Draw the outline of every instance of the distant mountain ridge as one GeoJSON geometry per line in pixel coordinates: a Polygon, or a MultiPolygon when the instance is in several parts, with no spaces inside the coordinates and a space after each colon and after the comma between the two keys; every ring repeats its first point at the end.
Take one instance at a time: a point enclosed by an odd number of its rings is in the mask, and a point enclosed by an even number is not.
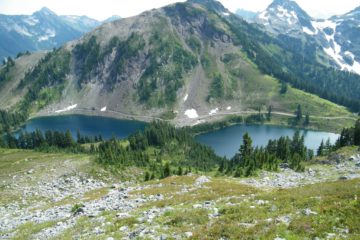
{"type": "Polygon", "coordinates": [[[257,16],[258,12],[249,11],[244,9],[237,9],[235,13],[239,16],[246,20],[251,22],[254,21],[255,17],[257,16]]]}
{"type": "Polygon", "coordinates": [[[336,68],[344,71],[348,71],[360,74],[360,7],[357,8],[350,12],[343,15],[333,17],[323,20],[315,19],[309,16],[295,1],[289,0],[275,0],[266,10],[258,14],[254,21],[263,26],[269,33],[282,36],[285,35],[293,38],[302,39],[306,41],[316,41],[319,46],[327,55],[327,57],[330,61],[330,65],[336,68]]]}
{"type": "MultiPolygon", "coordinates": [[[[49,50],[55,47],[58,47],[67,42],[81,37],[85,33],[104,23],[97,20],[84,16],[75,16],[71,15],[59,16],[49,9],[45,7],[40,10],[35,12],[31,15],[8,15],[0,14],[0,59],[9,56],[14,56],[20,52],[30,51],[49,50]]],[[[107,22],[113,20],[119,19],[121,17],[116,16],[108,20],[104,20],[107,22]]]]}

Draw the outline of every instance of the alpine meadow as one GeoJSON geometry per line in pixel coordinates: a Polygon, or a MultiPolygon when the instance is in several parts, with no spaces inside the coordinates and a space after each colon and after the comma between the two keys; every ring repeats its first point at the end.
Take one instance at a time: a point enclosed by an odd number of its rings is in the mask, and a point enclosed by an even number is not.
{"type": "MultiPolygon", "coordinates": [[[[302,8],[303,0],[274,0],[265,10],[251,11],[238,2],[236,11],[227,9],[227,0],[209,0],[165,1],[168,5],[151,9],[134,16],[121,16],[124,10],[133,11],[157,3],[97,1],[89,3],[88,8],[64,0],[63,7],[50,0],[39,10],[30,15],[15,1],[4,0],[0,5],[0,132],[0,239],[237,239],[261,239],[282,240],[305,239],[360,239],[360,5],[355,9],[324,19],[311,16],[302,8]],[[94,15],[94,5],[99,14],[109,17],[102,21],[94,15]]],[[[28,0],[28,7],[37,10],[40,2],[28,0]]]]}

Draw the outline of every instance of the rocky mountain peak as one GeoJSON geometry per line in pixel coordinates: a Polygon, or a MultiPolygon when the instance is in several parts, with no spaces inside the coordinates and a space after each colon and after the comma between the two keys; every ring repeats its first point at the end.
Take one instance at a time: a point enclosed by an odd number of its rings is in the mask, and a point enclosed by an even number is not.
{"type": "Polygon", "coordinates": [[[295,1],[291,0],[275,0],[270,4],[269,8],[270,7],[282,6],[290,9],[295,7],[299,7],[297,3],[295,1]]]}
{"type": "Polygon", "coordinates": [[[56,15],[56,13],[51,10],[50,9],[46,7],[42,7],[39,11],[35,12],[36,15],[36,13],[39,14],[51,16],[49,15],[56,15]]]}
{"type": "Polygon", "coordinates": [[[296,35],[298,31],[302,31],[304,27],[310,30],[310,31],[314,31],[314,27],[311,23],[312,19],[295,1],[289,0],[275,0],[270,4],[266,10],[258,14],[256,21],[261,24],[265,25],[272,32],[276,34],[283,33],[290,34],[294,33],[296,35]]]}
{"type": "Polygon", "coordinates": [[[228,12],[228,11],[219,1],[215,0],[189,0],[186,2],[194,4],[199,4],[204,6],[210,10],[212,10],[219,13],[228,12]]]}

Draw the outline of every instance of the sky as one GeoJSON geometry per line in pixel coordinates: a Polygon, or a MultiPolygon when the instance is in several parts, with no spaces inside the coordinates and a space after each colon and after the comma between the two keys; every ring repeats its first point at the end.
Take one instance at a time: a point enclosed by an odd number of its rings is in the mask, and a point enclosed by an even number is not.
{"type": "MultiPolygon", "coordinates": [[[[13,15],[16,14],[25,14],[29,15],[43,7],[47,7],[59,15],[85,15],[99,20],[103,20],[113,15],[118,15],[122,17],[127,17],[136,15],[144,11],[154,8],[158,8],[171,3],[185,1],[183,0],[0,0],[0,13],[13,15]]],[[[318,18],[326,18],[335,15],[343,14],[359,6],[360,6],[360,0],[296,0],[297,3],[307,12],[313,17],[318,18]]],[[[220,2],[232,12],[239,8],[254,11],[263,11],[273,0],[220,0],[220,2]]]]}

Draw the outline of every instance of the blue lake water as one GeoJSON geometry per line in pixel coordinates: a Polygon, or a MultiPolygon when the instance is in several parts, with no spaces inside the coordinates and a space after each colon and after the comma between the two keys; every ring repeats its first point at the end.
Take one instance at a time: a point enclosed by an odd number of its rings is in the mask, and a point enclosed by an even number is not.
{"type": "MultiPolygon", "coordinates": [[[[104,139],[108,139],[114,136],[118,138],[124,138],[137,131],[145,129],[146,123],[129,120],[120,120],[111,118],[92,116],[72,115],[36,118],[27,122],[23,129],[30,132],[39,129],[43,131],[50,130],[65,131],[70,130],[75,138],[78,129],[82,135],[89,136],[93,136],[101,134],[104,139]]],[[[253,140],[253,146],[263,146],[267,144],[270,139],[277,139],[283,136],[287,136],[292,137],[296,130],[289,127],[282,127],[263,125],[237,125],[195,136],[199,142],[212,147],[219,156],[231,157],[237,152],[242,141],[242,137],[247,131],[253,140]]],[[[316,150],[320,144],[322,140],[326,141],[328,137],[333,144],[337,140],[338,135],[333,133],[304,130],[300,132],[305,135],[305,143],[308,148],[316,150]]]]}
{"type": "Polygon", "coordinates": [[[120,120],[112,118],[94,116],[74,115],[66,115],[62,116],[46,117],[36,118],[28,121],[22,129],[29,132],[39,129],[44,132],[45,130],[62,131],[70,130],[73,136],[76,137],[77,130],[79,130],[83,136],[98,136],[100,133],[104,139],[109,139],[114,136],[118,138],[124,138],[137,131],[138,130],[142,130],[146,127],[146,123],[137,121],[127,120],[120,120]]]}
{"type": "MultiPolygon", "coordinates": [[[[238,152],[239,148],[242,143],[242,136],[247,132],[248,132],[253,141],[253,146],[263,146],[267,145],[268,141],[272,139],[278,139],[283,136],[287,136],[292,137],[296,130],[292,128],[264,125],[237,125],[199,135],[196,138],[199,142],[212,147],[219,156],[224,156],[231,158],[234,154],[238,152]]],[[[310,149],[316,150],[319,146],[322,140],[330,139],[331,143],[335,143],[339,136],[338,134],[306,130],[302,130],[299,132],[305,136],[305,145],[310,149]]]]}

